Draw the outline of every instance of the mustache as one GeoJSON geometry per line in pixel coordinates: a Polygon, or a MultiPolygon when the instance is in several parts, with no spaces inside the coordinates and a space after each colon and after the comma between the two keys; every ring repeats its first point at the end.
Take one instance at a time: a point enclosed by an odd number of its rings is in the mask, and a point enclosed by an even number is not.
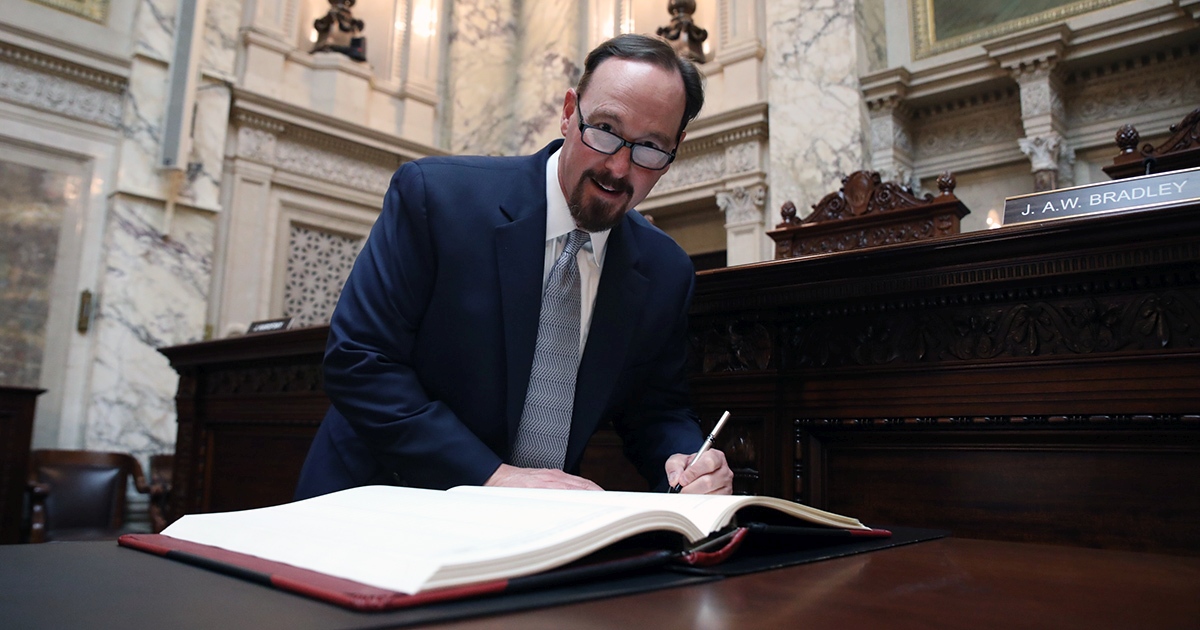
{"type": "Polygon", "coordinates": [[[594,169],[586,169],[583,175],[592,179],[604,187],[624,194],[632,197],[633,187],[626,179],[612,177],[607,173],[602,173],[594,169]]]}

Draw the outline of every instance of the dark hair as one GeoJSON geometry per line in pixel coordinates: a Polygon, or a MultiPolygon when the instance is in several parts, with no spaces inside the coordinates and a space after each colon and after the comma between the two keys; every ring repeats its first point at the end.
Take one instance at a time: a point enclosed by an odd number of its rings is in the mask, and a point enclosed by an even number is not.
{"type": "Polygon", "coordinates": [[[704,89],[700,73],[691,61],[677,54],[667,41],[659,37],[635,34],[622,34],[605,41],[590,52],[585,59],[584,71],[576,88],[577,95],[582,96],[590,82],[593,72],[604,61],[610,58],[614,58],[647,62],[667,70],[676,70],[682,78],[686,96],[684,113],[679,129],[679,135],[683,133],[685,126],[697,116],[704,103],[704,89]]]}

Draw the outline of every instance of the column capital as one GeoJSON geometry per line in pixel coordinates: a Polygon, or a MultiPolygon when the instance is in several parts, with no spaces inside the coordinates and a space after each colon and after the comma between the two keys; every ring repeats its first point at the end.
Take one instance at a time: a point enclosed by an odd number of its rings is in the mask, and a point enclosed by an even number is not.
{"type": "Polygon", "coordinates": [[[1059,188],[1060,151],[1063,147],[1063,139],[1061,135],[1052,132],[1039,136],[1022,138],[1018,140],[1021,151],[1030,159],[1034,177],[1035,191],[1039,192],[1059,188]]]}
{"type": "Polygon", "coordinates": [[[1022,138],[1018,140],[1021,151],[1030,159],[1033,172],[1042,170],[1057,169],[1058,165],[1059,154],[1063,139],[1061,135],[1053,132],[1039,136],[1022,138]]]}
{"type": "Polygon", "coordinates": [[[737,186],[730,189],[715,191],[717,206],[726,216],[726,228],[730,227],[756,223],[760,225],[764,224],[763,210],[766,199],[766,185],[761,183],[748,186],[737,186]]]}
{"type": "Polygon", "coordinates": [[[766,234],[768,227],[765,212],[767,193],[767,185],[762,182],[752,182],[746,184],[729,187],[715,192],[717,204],[721,211],[725,213],[726,247],[727,265],[733,265],[758,262],[772,258],[773,245],[766,234]]]}

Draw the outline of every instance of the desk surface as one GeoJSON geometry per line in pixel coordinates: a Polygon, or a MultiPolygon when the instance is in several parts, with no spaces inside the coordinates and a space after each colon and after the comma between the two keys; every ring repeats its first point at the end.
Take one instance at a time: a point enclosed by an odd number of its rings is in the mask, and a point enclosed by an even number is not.
{"type": "MultiPolygon", "coordinates": [[[[1200,628],[1200,558],[962,539],[944,539],[773,571],[646,593],[453,622],[438,628],[559,628],[570,627],[739,628],[992,628],[1200,628]]],[[[397,618],[391,613],[356,613],[106,543],[53,543],[0,547],[0,616],[6,628],[220,628],[386,628],[397,618]]]]}

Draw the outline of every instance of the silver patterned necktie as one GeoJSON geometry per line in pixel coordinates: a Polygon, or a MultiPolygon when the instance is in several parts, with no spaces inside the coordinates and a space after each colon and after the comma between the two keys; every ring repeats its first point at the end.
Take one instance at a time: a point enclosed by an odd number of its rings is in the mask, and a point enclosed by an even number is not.
{"type": "Polygon", "coordinates": [[[581,278],[577,258],[578,251],[591,238],[587,232],[577,229],[569,234],[566,246],[552,267],[543,297],[532,369],[521,420],[511,459],[513,465],[525,468],[562,468],[572,419],[575,386],[579,362],[581,295],[581,278]]]}

